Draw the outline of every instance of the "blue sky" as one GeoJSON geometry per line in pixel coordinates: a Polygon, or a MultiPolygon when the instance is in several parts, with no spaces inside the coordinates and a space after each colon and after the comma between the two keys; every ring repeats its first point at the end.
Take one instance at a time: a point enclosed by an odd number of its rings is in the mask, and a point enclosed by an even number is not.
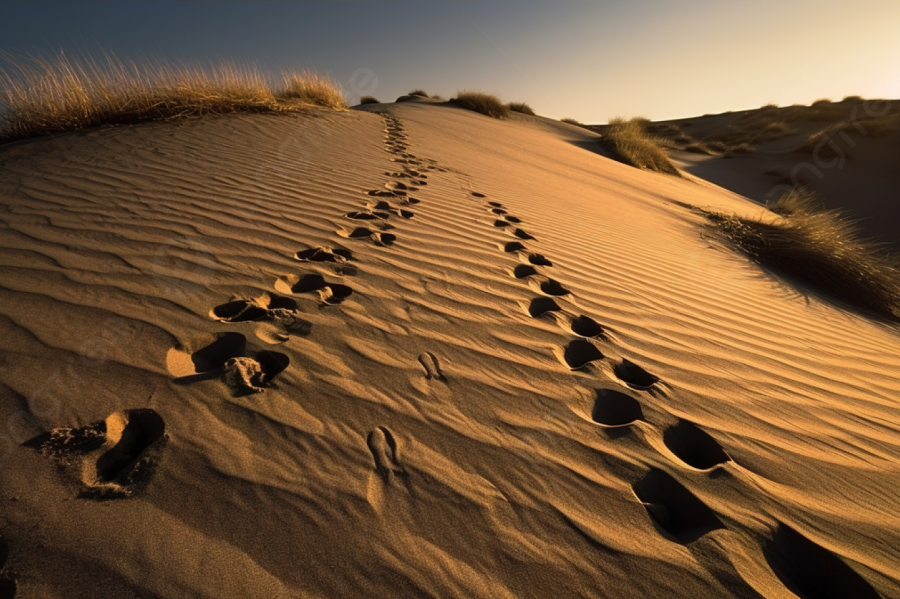
{"type": "Polygon", "coordinates": [[[858,0],[851,5],[839,0],[649,0],[626,2],[581,1],[426,1],[342,2],[0,2],[0,50],[10,53],[108,52],[124,59],[169,59],[192,63],[224,59],[251,62],[276,71],[279,67],[310,67],[327,72],[343,83],[350,97],[369,92],[387,102],[415,87],[450,98],[458,89],[478,89],[498,94],[505,100],[525,100],[541,115],[599,123],[620,115],[663,119],[756,107],[766,103],[809,103],[824,96],[836,99],[851,95],[900,98],[900,1],[858,0]]]}

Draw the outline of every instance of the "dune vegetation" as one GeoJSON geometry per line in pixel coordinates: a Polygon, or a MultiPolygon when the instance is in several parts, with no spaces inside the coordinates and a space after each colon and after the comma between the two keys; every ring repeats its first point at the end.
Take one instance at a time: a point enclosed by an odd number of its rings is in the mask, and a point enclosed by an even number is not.
{"type": "Polygon", "coordinates": [[[861,238],[858,228],[839,211],[821,209],[808,192],[794,189],[769,205],[769,210],[777,216],[762,215],[757,218],[748,218],[737,215],[703,211],[712,228],[763,266],[778,271],[819,291],[850,304],[890,318],[900,317],[900,260],[877,243],[861,238]]]}
{"type": "Polygon", "coordinates": [[[34,58],[24,61],[9,60],[7,68],[0,70],[0,141],[7,141],[104,125],[116,125],[169,120],[186,117],[230,113],[272,113],[293,111],[311,105],[340,109],[347,108],[340,85],[326,75],[307,70],[285,71],[273,78],[253,66],[225,63],[207,67],[153,63],[126,63],[109,56],[102,62],[92,60],[77,62],[62,56],[56,59],[34,58]]]}
{"type": "Polygon", "coordinates": [[[580,127],[584,127],[584,124],[577,120],[573,118],[566,117],[561,119],[560,118],[560,122],[566,123],[572,125],[578,126],[580,127]]]}
{"type": "Polygon", "coordinates": [[[369,95],[364,95],[360,97],[359,105],[365,104],[380,103],[378,99],[373,96],[369,95]]]}
{"type": "Polygon", "coordinates": [[[487,116],[500,119],[508,117],[509,109],[496,95],[475,91],[462,90],[458,92],[456,98],[451,98],[451,102],[463,108],[483,114],[487,116]]]}
{"type": "Polygon", "coordinates": [[[643,118],[634,118],[627,120],[620,118],[615,118],[604,128],[603,141],[608,148],[623,162],[641,169],[660,172],[677,176],[681,176],[679,171],[671,162],[665,149],[666,143],[663,139],[650,133],[647,128],[648,121],[643,118]]]}
{"type": "Polygon", "coordinates": [[[507,108],[511,111],[532,116],[536,116],[534,111],[527,103],[523,102],[511,102],[507,104],[507,108]]]}
{"type": "Polygon", "coordinates": [[[411,91],[406,95],[412,96],[416,96],[420,97],[429,98],[429,94],[424,91],[420,89],[415,89],[411,91]]]}

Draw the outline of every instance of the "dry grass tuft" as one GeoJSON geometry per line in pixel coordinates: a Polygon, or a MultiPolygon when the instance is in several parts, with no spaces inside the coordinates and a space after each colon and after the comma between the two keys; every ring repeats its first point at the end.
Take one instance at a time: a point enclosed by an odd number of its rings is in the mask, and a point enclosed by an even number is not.
{"type": "Polygon", "coordinates": [[[533,110],[527,103],[523,102],[510,102],[507,106],[510,111],[512,111],[532,116],[537,116],[533,110]]]}
{"type": "Polygon", "coordinates": [[[647,130],[646,119],[637,118],[629,120],[618,118],[610,120],[602,138],[607,145],[619,158],[623,162],[641,169],[656,171],[677,176],[681,176],[679,171],[671,162],[664,148],[665,141],[661,138],[651,135],[647,130]]]}
{"type": "Polygon", "coordinates": [[[0,71],[0,142],[105,125],[129,124],[211,114],[285,112],[310,104],[340,109],[348,107],[339,86],[328,77],[309,71],[284,72],[275,84],[256,68],[229,63],[206,68],[155,64],[142,65],[122,62],[108,55],[103,65],[93,60],[78,64],[62,56],[54,60],[33,58],[25,62],[7,59],[11,67],[0,71]]]}
{"type": "Polygon", "coordinates": [[[420,89],[415,89],[411,91],[406,95],[413,96],[417,96],[427,98],[429,98],[429,95],[424,91],[420,89]]]}
{"type": "Polygon", "coordinates": [[[566,117],[561,119],[560,118],[560,122],[566,123],[572,125],[578,126],[580,127],[584,127],[584,124],[579,121],[575,119],[566,117]]]}
{"type": "Polygon", "coordinates": [[[364,95],[360,97],[359,105],[365,104],[380,103],[378,99],[373,96],[369,95],[364,95]]]}
{"type": "Polygon", "coordinates": [[[476,91],[468,91],[464,90],[458,92],[456,98],[449,100],[459,106],[491,117],[500,119],[508,116],[509,110],[496,95],[488,94],[476,91]]]}
{"type": "Polygon", "coordinates": [[[731,214],[704,212],[712,228],[764,266],[778,271],[819,291],[853,305],[890,318],[900,317],[900,261],[880,245],[860,237],[858,228],[839,211],[819,209],[807,192],[793,190],[768,207],[779,216],[747,218],[731,214]]]}

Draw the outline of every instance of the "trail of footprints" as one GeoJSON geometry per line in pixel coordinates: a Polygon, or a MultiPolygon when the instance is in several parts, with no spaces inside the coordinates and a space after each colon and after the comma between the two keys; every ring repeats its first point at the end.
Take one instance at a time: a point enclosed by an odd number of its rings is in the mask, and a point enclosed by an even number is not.
{"type": "MultiPolygon", "coordinates": [[[[541,271],[554,265],[544,255],[531,252],[521,240],[534,240],[533,236],[518,226],[523,220],[510,214],[501,203],[487,200],[487,194],[471,191],[470,197],[484,200],[494,227],[505,231],[518,239],[499,245],[503,253],[517,257],[520,263],[508,271],[511,277],[524,282],[539,295],[522,307],[531,318],[551,317],[563,330],[577,337],[556,351],[558,359],[572,371],[580,371],[606,358],[597,342],[610,342],[609,336],[597,321],[584,314],[572,315],[564,307],[573,294],[565,286],[541,271]]],[[[858,574],[839,558],[779,521],[762,550],[773,571],[785,585],[800,596],[831,597],[878,597],[877,592],[858,574]]],[[[642,503],[655,527],[671,540],[688,546],[711,531],[728,528],[711,509],[667,472],[653,466],[631,487],[637,499],[642,503]]],[[[675,423],[665,428],[662,436],[665,447],[685,465],[698,471],[708,472],[730,461],[731,457],[711,435],[690,421],[678,417],[675,423]]],[[[647,422],[641,402],[630,393],[602,388],[597,390],[591,418],[598,424],[612,430],[626,430],[638,421],[647,422]]],[[[623,358],[614,364],[613,373],[631,392],[653,395],[661,379],[633,361],[623,358]]]]}

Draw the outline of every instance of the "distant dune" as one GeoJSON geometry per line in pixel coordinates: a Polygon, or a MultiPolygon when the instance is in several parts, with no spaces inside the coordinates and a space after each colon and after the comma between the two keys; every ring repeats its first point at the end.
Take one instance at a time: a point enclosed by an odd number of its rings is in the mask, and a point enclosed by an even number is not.
{"type": "MultiPolygon", "coordinates": [[[[610,159],[593,131],[516,111],[503,120],[413,96],[401,103],[370,103],[349,112],[318,108],[295,114],[243,114],[90,130],[0,145],[0,437],[0,596],[55,598],[92,597],[844,597],[900,597],[900,421],[900,336],[896,327],[867,318],[773,274],[706,234],[696,207],[754,217],[761,206],[717,184],[758,200],[779,179],[764,172],[809,159],[795,150],[815,126],[792,122],[798,131],[735,157],[677,154],[685,170],[713,182],[645,172],[610,159]]],[[[900,239],[887,199],[896,174],[887,168],[898,133],[870,139],[850,132],[856,142],[843,169],[832,169],[810,187],[900,239]]],[[[738,114],[685,120],[678,127],[702,140],[741,118],[738,114]]]]}

